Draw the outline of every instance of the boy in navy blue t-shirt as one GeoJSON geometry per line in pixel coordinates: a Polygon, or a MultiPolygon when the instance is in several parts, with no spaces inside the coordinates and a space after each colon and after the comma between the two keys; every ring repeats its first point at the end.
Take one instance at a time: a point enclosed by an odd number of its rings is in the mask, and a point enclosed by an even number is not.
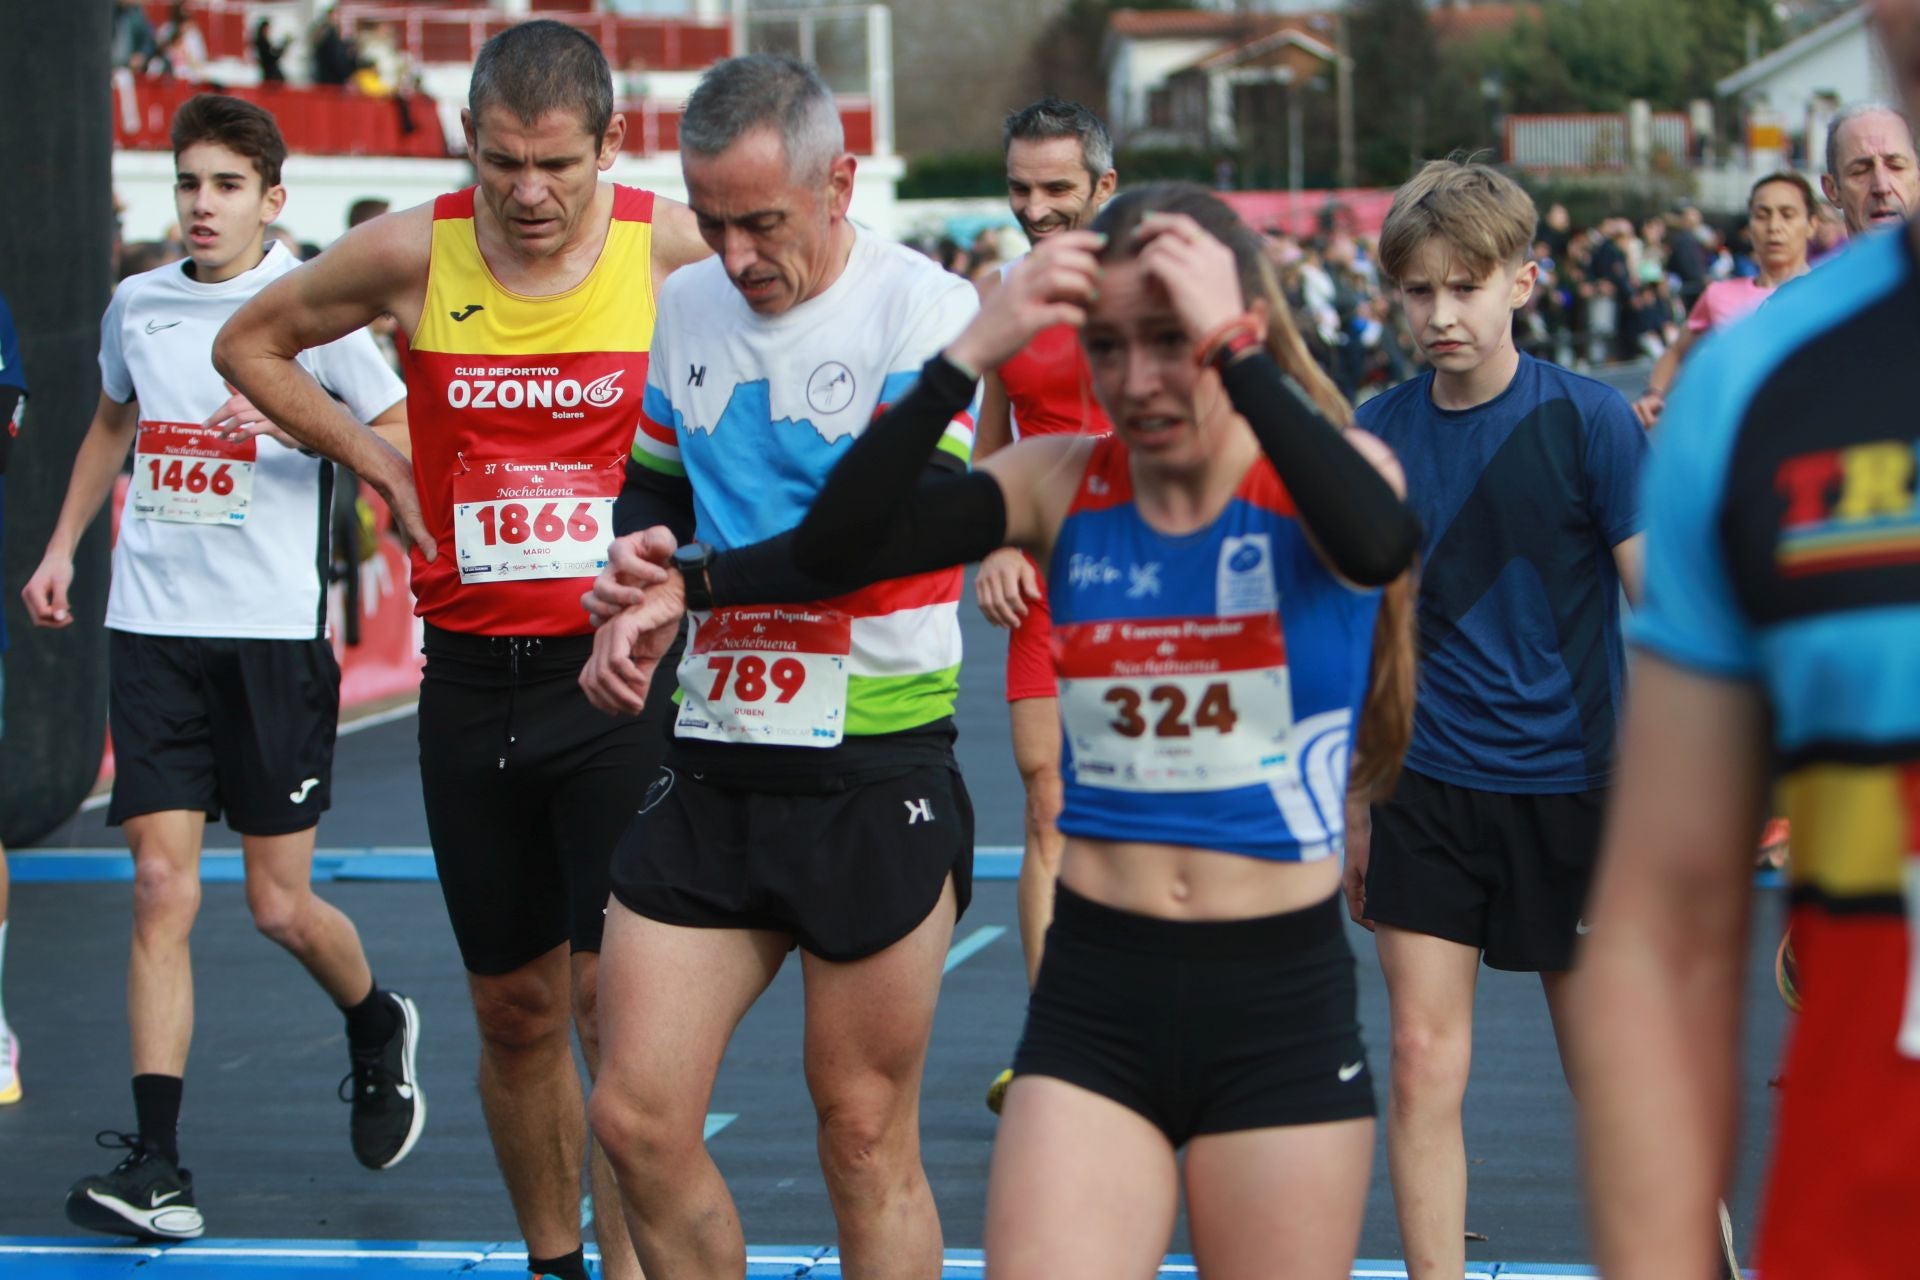
{"type": "Polygon", "coordinates": [[[1539,269],[1527,256],[1537,219],[1530,197],[1489,167],[1436,160],[1398,192],[1381,233],[1381,264],[1400,289],[1410,328],[1433,370],[1360,407],[1358,423],[1391,446],[1406,471],[1408,498],[1426,532],[1418,607],[1420,668],[1413,734],[1400,784],[1386,805],[1349,816],[1347,890],[1353,915],[1373,926],[1390,996],[1393,1043],[1387,1153],[1410,1278],[1460,1277],[1464,1261],[1466,1169],[1461,1112],[1470,1059],[1473,998],[1480,955],[1494,968],[1539,972],[1557,1031],[1565,1025],[1564,991],[1597,850],[1622,694],[1621,589],[1638,594],[1639,479],[1648,444],[1625,399],[1608,387],[1520,353],[1512,342],[1513,314],[1528,303],[1539,269]]]}

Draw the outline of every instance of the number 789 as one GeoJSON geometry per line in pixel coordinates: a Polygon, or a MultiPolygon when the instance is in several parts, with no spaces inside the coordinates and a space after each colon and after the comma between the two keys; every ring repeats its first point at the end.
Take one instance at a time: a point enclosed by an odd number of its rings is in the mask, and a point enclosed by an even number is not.
{"type": "Polygon", "coordinates": [[[756,656],[735,657],[723,655],[708,658],[708,669],[716,675],[707,697],[709,701],[721,700],[731,677],[734,700],[749,703],[762,701],[769,691],[769,682],[778,692],[776,703],[789,703],[805,685],[806,667],[793,657],[783,657],[770,664],[756,656]]]}

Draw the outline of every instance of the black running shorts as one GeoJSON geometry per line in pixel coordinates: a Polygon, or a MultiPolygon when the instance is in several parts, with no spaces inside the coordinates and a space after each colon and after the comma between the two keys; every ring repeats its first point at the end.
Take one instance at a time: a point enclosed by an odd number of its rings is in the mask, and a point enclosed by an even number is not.
{"type": "Polygon", "coordinates": [[[201,811],[244,835],[275,836],[312,829],[330,803],[330,778],[338,720],[339,668],[327,641],[157,636],[109,629],[109,719],[116,774],[106,820],[113,826],[146,814],[180,810],[201,811]]]}
{"type": "Polygon", "coordinates": [[[1128,912],[1093,902],[1060,884],[1023,1035],[1014,1060],[1014,1073],[1060,1079],[1120,1103],[1155,1124],[1175,1148],[1204,1135],[1372,1117],[1375,1112],[1373,1084],[1358,1024],[1355,967],[1338,895],[1314,906],[1278,915],[1231,921],[1175,921],[1128,912]]]}
{"type": "Polygon", "coordinates": [[[566,941],[575,952],[600,950],[612,850],[663,757],[679,646],[662,662],[644,714],[636,718],[603,713],[590,706],[577,680],[591,649],[591,637],[484,637],[451,632],[428,624],[419,710],[420,765],[427,821],[442,890],[465,967],[478,975],[499,975],[518,969],[566,941]]]}
{"type": "Polygon", "coordinates": [[[956,884],[956,920],[970,902],[974,831],[972,807],[962,779],[952,765],[926,764],[834,791],[778,792],[723,785],[684,769],[662,768],[620,843],[614,862],[614,893],[622,904],[641,916],[679,926],[764,930],[790,935],[804,950],[829,961],[852,961],[878,952],[910,934],[934,910],[949,874],[956,884]]]}
{"type": "Polygon", "coordinates": [[[1589,926],[1582,916],[1597,859],[1607,791],[1599,789],[1565,794],[1497,793],[1460,787],[1405,769],[1389,803],[1372,809],[1372,834],[1366,882],[1366,914],[1369,920],[1479,948],[1490,968],[1519,971],[1559,971],[1571,968],[1576,940],[1589,926]]]}

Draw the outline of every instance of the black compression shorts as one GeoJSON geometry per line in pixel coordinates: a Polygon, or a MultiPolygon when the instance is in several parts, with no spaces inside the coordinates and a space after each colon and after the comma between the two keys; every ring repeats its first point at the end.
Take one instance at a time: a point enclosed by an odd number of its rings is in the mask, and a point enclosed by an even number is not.
{"type": "Polygon", "coordinates": [[[599,951],[609,890],[609,866],[614,846],[656,773],[666,747],[679,645],[662,661],[644,713],[639,718],[603,714],[588,703],[577,679],[591,649],[591,637],[486,637],[450,632],[428,624],[419,713],[420,766],[429,832],[448,913],[467,969],[493,976],[519,968],[566,941],[574,951],[599,951]]]}
{"type": "Polygon", "coordinates": [[[1091,901],[1061,884],[1014,1069],[1015,1074],[1056,1078],[1118,1102],[1156,1125],[1176,1148],[1199,1136],[1372,1117],[1373,1086],[1358,1023],[1355,966],[1338,895],[1312,907],[1272,916],[1230,921],[1175,921],[1123,911],[1091,901]]]}

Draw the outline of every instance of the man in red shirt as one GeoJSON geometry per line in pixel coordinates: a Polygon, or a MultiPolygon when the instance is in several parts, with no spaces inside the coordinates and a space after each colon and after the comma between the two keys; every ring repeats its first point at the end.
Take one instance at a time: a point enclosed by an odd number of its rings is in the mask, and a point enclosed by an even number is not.
{"type": "MultiPolygon", "coordinates": [[[[1007,686],[1014,753],[1026,793],[1024,848],[1018,891],[1020,931],[1030,986],[1038,971],[1044,936],[1051,919],[1054,888],[1063,842],[1055,824],[1062,805],[1059,721],[1050,647],[1051,625],[1044,587],[1034,562],[1019,548],[994,551],[982,564],[976,579],[976,598],[987,620],[1010,631],[1007,686]]],[[[1003,127],[1010,206],[1024,233],[1036,244],[1048,236],[1088,226],[1117,186],[1111,140],[1102,120],[1081,104],[1049,97],[1008,115],[1003,127]]],[[[1112,429],[1095,398],[1077,331],[1063,324],[1040,333],[1023,352],[984,378],[984,394],[975,447],[976,463],[1021,436],[1073,432],[1106,434],[1112,429]]],[[[984,297],[1025,260],[1024,254],[980,282],[984,297]]],[[[996,1078],[987,1103],[996,1113],[1010,1074],[996,1078]]]]}

